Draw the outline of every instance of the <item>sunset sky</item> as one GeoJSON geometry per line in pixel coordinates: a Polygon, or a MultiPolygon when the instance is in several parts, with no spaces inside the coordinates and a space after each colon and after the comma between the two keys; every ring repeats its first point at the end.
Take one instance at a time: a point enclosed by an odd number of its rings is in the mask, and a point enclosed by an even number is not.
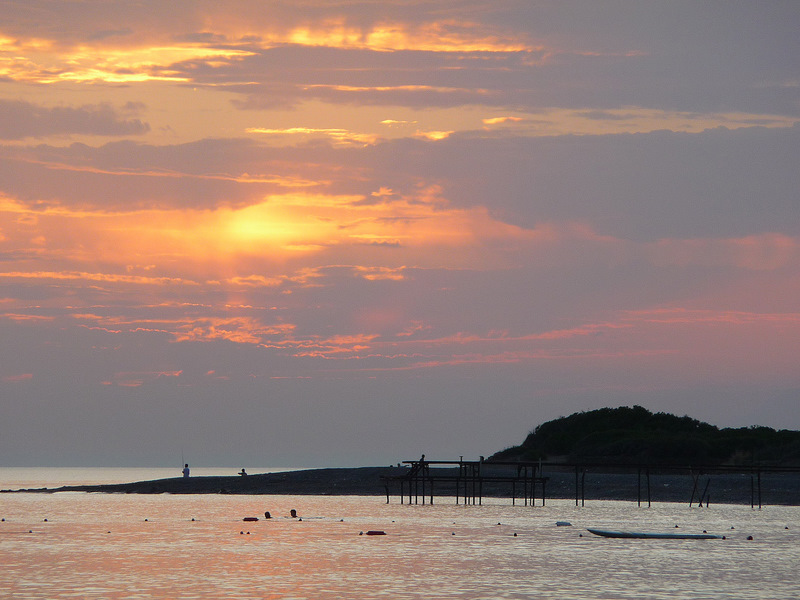
{"type": "Polygon", "coordinates": [[[577,411],[634,404],[727,426],[800,427],[800,3],[708,1],[357,0],[228,1],[1,0],[0,5],[0,466],[170,466],[184,459],[196,466],[351,466],[390,464],[427,454],[431,459],[476,458],[518,443],[539,423],[577,411]]]}

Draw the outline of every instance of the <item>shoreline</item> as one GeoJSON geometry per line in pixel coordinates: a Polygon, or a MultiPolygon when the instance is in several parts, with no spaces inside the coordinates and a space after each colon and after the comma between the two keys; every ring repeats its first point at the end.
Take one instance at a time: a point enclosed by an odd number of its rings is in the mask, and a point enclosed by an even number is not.
{"type": "MultiPolygon", "coordinates": [[[[28,488],[12,490],[0,490],[0,493],[47,493],[70,492],[144,494],[318,495],[387,496],[387,489],[382,477],[392,478],[408,474],[407,467],[358,467],[313,469],[247,475],[183,477],[112,484],[68,485],[52,488],[28,488]]],[[[761,496],[759,500],[754,480],[743,474],[717,474],[700,476],[698,489],[694,496],[695,504],[703,490],[711,504],[751,504],[800,506],[800,473],[769,473],[761,476],[761,496]]],[[[587,472],[584,481],[584,500],[617,500],[647,503],[647,487],[643,477],[639,482],[635,473],[617,473],[587,472]]],[[[655,502],[676,502],[689,504],[695,481],[687,474],[656,474],[650,476],[650,501],[655,502]]],[[[550,471],[543,474],[547,478],[546,499],[576,499],[575,472],[550,471]]],[[[510,485],[487,482],[483,487],[483,497],[511,498],[512,493],[510,485]]],[[[399,483],[389,481],[389,501],[399,502],[399,483]]],[[[443,486],[435,492],[437,496],[455,495],[443,486]]],[[[537,492],[537,503],[541,502],[541,488],[537,492]]]]}

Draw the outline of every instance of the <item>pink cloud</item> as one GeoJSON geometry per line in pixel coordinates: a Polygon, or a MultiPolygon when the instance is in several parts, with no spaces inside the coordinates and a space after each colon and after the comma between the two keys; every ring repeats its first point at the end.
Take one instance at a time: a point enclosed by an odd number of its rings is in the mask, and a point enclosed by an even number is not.
{"type": "Polygon", "coordinates": [[[3,382],[10,383],[17,383],[33,379],[33,373],[23,373],[23,374],[4,376],[2,379],[3,382]]]}

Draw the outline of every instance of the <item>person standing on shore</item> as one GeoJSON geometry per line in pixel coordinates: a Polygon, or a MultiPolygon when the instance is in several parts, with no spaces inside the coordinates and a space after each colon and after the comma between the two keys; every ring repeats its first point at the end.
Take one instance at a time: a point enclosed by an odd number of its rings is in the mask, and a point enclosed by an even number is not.
{"type": "Polygon", "coordinates": [[[182,469],[183,478],[188,478],[190,475],[190,470],[187,462],[184,466],[183,471],[182,469]]]}

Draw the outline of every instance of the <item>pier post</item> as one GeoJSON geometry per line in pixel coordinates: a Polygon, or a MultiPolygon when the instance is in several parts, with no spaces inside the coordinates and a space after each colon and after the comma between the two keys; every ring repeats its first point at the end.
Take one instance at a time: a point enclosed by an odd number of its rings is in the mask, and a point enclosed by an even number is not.
{"type": "Polygon", "coordinates": [[[706,499],[706,506],[708,506],[706,496],[710,484],[711,478],[709,475],[704,490],[699,500],[699,505],[701,508],[703,504],[703,500],[706,499]]]}
{"type": "Polygon", "coordinates": [[[586,469],[584,469],[582,473],[581,484],[581,507],[585,506],[585,481],[586,469]]]}
{"type": "Polygon", "coordinates": [[[692,493],[690,498],[690,502],[689,506],[691,507],[693,504],[694,497],[697,490],[697,487],[700,474],[699,471],[696,476],[690,468],[690,474],[693,479],[693,484],[692,493]]]}
{"type": "Polygon", "coordinates": [[[641,508],[641,468],[640,466],[637,470],[637,506],[641,508]]]}
{"type": "Polygon", "coordinates": [[[757,472],[758,490],[758,500],[759,510],[763,509],[762,508],[761,482],[761,469],[759,468],[757,472]]]}

